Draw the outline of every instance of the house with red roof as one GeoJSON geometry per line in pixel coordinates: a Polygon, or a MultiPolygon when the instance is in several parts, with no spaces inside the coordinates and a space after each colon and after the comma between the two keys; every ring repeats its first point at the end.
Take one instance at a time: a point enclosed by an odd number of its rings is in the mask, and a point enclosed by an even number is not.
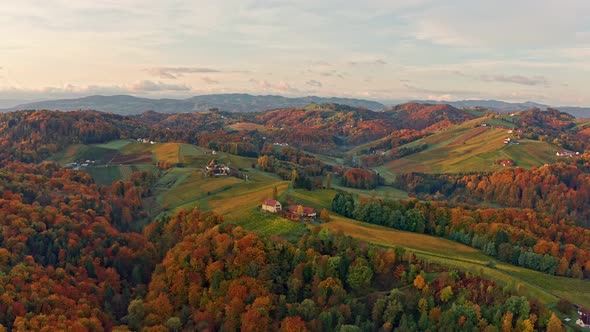
{"type": "Polygon", "coordinates": [[[313,208],[300,205],[290,205],[288,211],[289,213],[296,216],[310,218],[315,218],[317,214],[315,210],[313,208]]]}
{"type": "Polygon", "coordinates": [[[272,213],[276,213],[282,211],[282,207],[281,203],[273,199],[265,199],[262,204],[262,211],[267,211],[272,213]]]}

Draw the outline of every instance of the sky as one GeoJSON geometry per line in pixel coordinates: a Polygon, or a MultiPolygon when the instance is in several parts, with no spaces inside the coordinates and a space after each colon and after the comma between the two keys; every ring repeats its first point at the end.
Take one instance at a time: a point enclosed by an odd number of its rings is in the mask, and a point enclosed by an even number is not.
{"type": "Polygon", "coordinates": [[[124,94],[154,98],[181,98],[204,94],[227,93],[274,94],[288,96],[311,95],[362,98],[386,102],[416,99],[454,100],[473,99],[494,99],[517,102],[532,101],[553,105],[590,106],[590,0],[391,0],[382,1],[290,0],[246,0],[232,1],[170,0],[20,0],[0,2],[0,98],[5,104],[31,100],[68,98],[97,94],[107,95],[124,94]]]}

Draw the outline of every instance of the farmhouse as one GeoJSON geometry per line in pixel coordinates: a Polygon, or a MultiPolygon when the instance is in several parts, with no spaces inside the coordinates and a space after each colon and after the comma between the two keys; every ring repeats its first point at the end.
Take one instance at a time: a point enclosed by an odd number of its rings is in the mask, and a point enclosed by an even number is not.
{"type": "Polygon", "coordinates": [[[315,218],[317,214],[315,210],[313,208],[300,205],[291,205],[288,210],[290,214],[302,217],[313,218],[315,218]]]}
{"type": "Polygon", "coordinates": [[[272,213],[276,213],[282,210],[282,208],[281,203],[275,200],[271,199],[265,199],[262,204],[262,209],[263,211],[267,211],[272,213]]]}
{"type": "Polygon", "coordinates": [[[205,174],[208,176],[225,176],[229,175],[230,171],[230,168],[222,164],[217,164],[216,160],[214,159],[209,162],[209,163],[205,168],[205,174]]]}

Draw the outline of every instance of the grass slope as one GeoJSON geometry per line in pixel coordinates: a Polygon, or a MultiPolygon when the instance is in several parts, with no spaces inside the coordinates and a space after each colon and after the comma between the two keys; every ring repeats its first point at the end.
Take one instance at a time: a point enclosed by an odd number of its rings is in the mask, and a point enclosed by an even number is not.
{"type": "Polygon", "coordinates": [[[161,161],[168,162],[172,164],[176,164],[182,162],[180,159],[180,143],[164,143],[162,144],[156,144],[153,150],[154,156],[157,161],[161,161]]]}
{"type": "Polygon", "coordinates": [[[82,169],[91,175],[97,184],[104,185],[110,185],[112,182],[120,180],[128,180],[132,173],[139,171],[149,171],[155,173],[158,171],[156,167],[150,164],[144,164],[142,165],[114,165],[106,166],[86,167],[82,169]]]}
{"type": "Polygon", "coordinates": [[[555,303],[559,297],[564,297],[579,305],[590,306],[590,283],[582,280],[553,276],[508,264],[494,259],[473,248],[446,239],[420,234],[401,231],[348,219],[340,216],[332,216],[332,221],[321,226],[377,245],[388,247],[400,246],[411,250],[425,260],[450,266],[482,274],[486,277],[506,285],[514,285],[522,292],[531,296],[537,297],[546,303],[555,303]],[[487,267],[488,262],[495,262],[495,268],[487,267]]]}
{"type": "Polygon", "coordinates": [[[65,149],[53,155],[48,161],[54,161],[62,165],[63,165],[77,161],[93,160],[100,164],[106,164],[118,154],[118,151],[115,149],[92,145],[75,144],[69,146],[65,149]]]}

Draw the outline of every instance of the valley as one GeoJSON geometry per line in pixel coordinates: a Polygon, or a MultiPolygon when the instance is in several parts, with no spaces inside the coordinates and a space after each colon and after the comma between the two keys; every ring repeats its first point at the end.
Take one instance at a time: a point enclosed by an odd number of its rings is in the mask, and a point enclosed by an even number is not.
{"type": "MultiPolygon", "coordinates": [[[[30,249],[40,268],[51,272],[53,264],[68,269],[68,275],[93,272],[97,279],[115,267],[129,296],[120,300],[121,309],[103,308],[113,316],[100,322],[130,323],[130,327],[168,325],[171,317],[153,312],[154,302],[167,301],[181,309],[183,286],[163,275],[177,271],[212,279],[203,284],[212,293],[226,294],[214,281],[221,277],[224,284],[242,282],[254,274],[262,278],[280,274],[275,265],[262,268],[261,248],[269,261],[292,251],[291,262],[314,257],[313,249],[334,261],[361,254],[338,269],[316,273],[331,273],[346,290],[346,296],[353,299],[376,296],[384,301],[395,284],[407,296],[430,297],[446,310],[453,310],[442,290],[463,283],[490,283],[485,291],[459,288],[456,301],[466,303],[463,296],[486,297],[490,304],[506,295],[514,301],[528,300],[546,325],[553,319],[548,310],[556,310],[562,320],[571,314],[562,307],[581,308],[590,306],[588,251],[590,232],[579,226],[586,219],[587,155],[572,152],[589,146],[584,137],[587,124],[559,113],[532,111],[521,115],[535,126],[525,126],[518,116],[459,110],[448,106],[408,104],[381,113],[337,104],[312,104],[305,107],[237,114],[217,111],[189,114],[164,114],[149,112],[128,117],[88,111],[15,113],[30,120],[1,128],[3,136],[4,183],[19,195],[4,194],[10,199],[31,205],[23,210],[49,209],[48,203],[57,202],[66,224],[47,220],[42,227],[30,216],[30,249]],[[105,250],[110,258],[121,244],[84,254],[81,273],[73,271],[76,255],[59,258],[64,245],[54,233],[62,225],[89,234],[107,232],[133,247],[123,249],[125,259],[145,260],[145,273],[134,263],[128,266],[112,258],[102,261],[94,257],[105,250]],[[146,304],[151,316],[129,321],[135,300],[146,304]],[[357,280],[364,286],[355,286],[355,263],[369,268],[376,276],[357,280]],[[287,213],[262,212],[261,204],[274,197],[287,213]],[[225,261],[218,252],[226,250],[233,262],[228,274],[212,274],[225,261]],[[46,188],[39,193],[30,192],[28,182],[45,177],[46,188]],[[192,262],[211,246],[215,247],[207,264],[192,262]],[[238,239],[233,250],[223,244],[227,237],[238,239]],[[84,193],[79,197],[71,194],[77,180],[84,193]],[[420,290],[420,277],[437,291],[420,290]],[[158,282],[176,290],[162,295],[158,282]],[[556,155],[571,150],[573,157],[556,155]],[[195,246],[191,254],[178,254],[195,246]],[[296,256],[305,248],[307,257],[296,256]],[[188,267],[188,262],[206,267],[188,267]]],[[[308,295],[292,293],[300,279],[319,287],[324,281],[314,279],[292,263],[293,275],[269,278],[286,290],[286,300],[301,306],[308,295]]],[[[10,263],[26,259],[16,248],[9,250],[10,263]]],[[[71,233],[70,247],[79,242],[90,246],[84,236],[71,233]]],[[[208,321],[215,326],[226,323],[216,319],[208,321]]],[[[495,303],[495,312],[507,310],[495,303]]],[[[223,303],[225,294],[214,303],[223,303]]],[[[181,320],[191,327],[191,319],[181,320]]]]}
{"type": "MultiPolygon", "coordinates": [[[[260,212],[261,201],[271,196],[273,188],[277,188],[281,200],[288,200],[319,210],[324,208],[330,210],[333,198],[340,189],[361,197],[388,199],[408,199],[407,193],[390,186],[380,186],[374,190],[365,190],[343,187],[335,181],[330,189],[305,190],[292,188],[290,183],[272,174],[251,167],[258,162],[255,158],[242,157],[221,152],[212,155],[211,150],[185,143],[161,143],[151,144],[139,143],[135,140],[118,140],[102,144],[88,145],[72,145],[50,159],[61,164],[90,157],[99,160],[111,160],[111,164],[83,168],[100,184],[108,184],[120,180],[127,180],[132,172],[146,170],[158,173],[160,178],[152,187],[154,198],[149,204],[157,204],[157,208],[151,207],[153,214],[150,218],[158,218],[158,214],[173,214],[181,209],[209,209],[223,216],[225,222],[239,225],[262,236],[277,235],[295,242],[312,226],[260,212]],[[231,177],[205,177],[202,169],[212,159],[237,168],[248,176],[248,180],[231,177]],[[165,170],[158,170],[155,166],[159,161],[177,165],[165,170]]],[[[580,305],[590,306],[590,294],[586,281],[553,276],[549,277],[541,273],[507,264],[484,254],[479,250],[445,239],[372,225],[333,214],[330,221],[319,226],[384,247],[403,247],[427,261],[469,271],[518,290],[520,294],[537,297],[547,304],[556,303],[560,297],[565,297],[580,305]]],[[[506,146],[502,141],[507,135],[506,130],[472,126],[478,119],[408,144],[408,146],[425,143],[429,146],[427,150],[390,162],[384,166],[392,175],[415,171],[438,173],[493,171],[503,168],[493,161],[502,156],[515,160],[520,167],[529,168],[553,161],[556,148],[545,142],[525,140],[506,146]]],[[[320,160],[336,164],[332,157],[315,154],[320,160]]]]}

